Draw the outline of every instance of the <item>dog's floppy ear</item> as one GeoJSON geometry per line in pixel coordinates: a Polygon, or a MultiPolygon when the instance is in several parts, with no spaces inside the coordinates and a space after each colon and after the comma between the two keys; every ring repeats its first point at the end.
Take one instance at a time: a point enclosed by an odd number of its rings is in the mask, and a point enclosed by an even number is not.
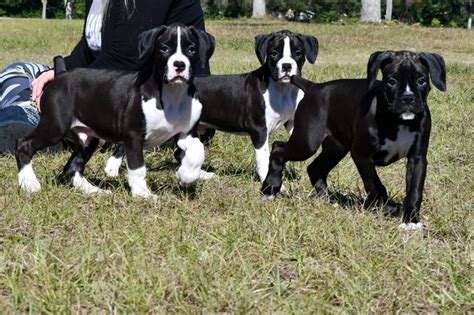
{"type": "Polygon", "coordinates": [[[255,36],[255,51],[258,58],[259,62],[263,65],[265,62],[267,51],[268,43],[272,36],[269,34],[264,34],[260,35],[255,36]]]}
{"type": "Polygon", "coordinates": [[[298,37],[303,43],[304,44],[305,54],[306,59],[312,64],[314,64],[316,60],[318,53],[319,49],[318,40],[313,36],[307,35],[303,35],[299,34],[298,37]]]}
{"type": "Polygon", "coordinates": [[[196,28],[192,26],[188,29],[198,38],[199,46],[199,54],[200,62],[202,67],[205,68],[208,60],[209,60],[213,53],[215,48],[215,40],[214,36],[200,29],[196,28]]]}
{"type": "Polygon", "coordinates": [[[445,63],[443,57],[437,54],[433,53],[420,53],[419,56],[420,61],[429,69],[430,77],[432,82],[436,88],[443,92],[447,90],[446,81],[446,68],[445,63]]]}
{"type": "Polygon", "coordinates": [[[155,43],[157,39],[167,28],[166,26],[159,26],[161,27],[154,28],[147,31],[140,33],[138,37],[138,41],[139,59],[142,60],[149,58],[153,54],[155,43]]]}
{"type": "Polygon", "coordinates": [[[369,89],[371,89],[376,81],[379,68],[383,70],[385,63],[392,58],[394,53],[393,51],[378,51],[370,55],[367,67],[367,76],[369,89]]]}

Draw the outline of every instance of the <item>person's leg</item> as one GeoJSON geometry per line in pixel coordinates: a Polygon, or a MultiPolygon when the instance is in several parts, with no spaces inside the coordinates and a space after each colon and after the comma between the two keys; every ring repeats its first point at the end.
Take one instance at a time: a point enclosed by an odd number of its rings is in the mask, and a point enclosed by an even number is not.
{"type": "Polygon", "coordinates": [[[43,65],[39,65],[26,63],[17,63],[9,66],[0,73],[0,153],[13,153],[16,139],[23,137],[30,133],[38,124],[39,120],[39,114],[36,108],[30,104],[31,88],[31,82],[38,73],[47,68],[43,65]]]}

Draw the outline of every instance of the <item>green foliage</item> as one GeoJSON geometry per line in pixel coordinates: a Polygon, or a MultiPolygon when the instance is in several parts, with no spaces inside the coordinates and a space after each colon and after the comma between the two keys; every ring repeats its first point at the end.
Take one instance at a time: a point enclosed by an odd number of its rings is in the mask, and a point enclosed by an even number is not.
{"type": "MultiPolygon", "coordinates": [[[[465,26],[468,17],[471,10],[469,0],[418,0],[412,8],[406,9],[404,0],[394,0],[393,19],[409,23],[418,23],[428,26],[449,26],[454,27],[465,26]]],[[[357,21],[360,15],[361,5],[361,0],[267,0],[266,6],[269,14],[285,13],[289,8],[297,11],[310,10],[316,13],[313,19],[314,22],[325,23],[329,23],[342,21],[346,23],[348,22],[357,21]]],[[[208,0],[203,2],[207,16],[212,18],[227,17],[225,18],[244,17],[251,16],[252,5],[252,0],[229,0],[227,6],[220,5],[221,1],[217,0],[208,0]]],[[[385,1],[382,1],[382,10],[385,10],[385,1]]]]}
{"type": "Polygon", "coordinates": [[[467,22],[467,18],[470,12],[469,3],[467,0],[424,0],[422,4],[415,6],[416,14],[420,22],[424,25],[439,26],[443,25],[448,26],[464,26],[467,22]]]}
{"type": "MultiPolygon", "coordinates": [[[[17,17],[24,17],[37,18],[41,17],[42,8],[42,4],[41,0],[3,0],[0,4],[0,16],[17,17]]],[[[64,18],[65,12],[64,4],[64,0],[48,0],[47,7],[47,18],[64,18]]],[[[76,14],[76,18],[83,18],[85,9],[85,0],[75,0],[76,14]]]]}

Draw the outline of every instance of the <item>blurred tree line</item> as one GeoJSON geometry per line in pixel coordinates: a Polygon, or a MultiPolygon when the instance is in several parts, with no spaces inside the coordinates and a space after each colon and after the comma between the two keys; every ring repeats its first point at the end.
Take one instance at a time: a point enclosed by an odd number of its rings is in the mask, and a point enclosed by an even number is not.
{"type": "MultiPolygon", "coordinates": [[[[0,0],[0,16],[19,17],[41,18],[43,4],[42,0],[0,0]]],[[[47,0],[46,14],[47,18],[66,18],[66,0],[47,0]]],[[[85,0],[74,0],[74,17],[82,19],[85,13],[85,0]]]]}
{"type": "MultiPolygon", "coordinates": [[[[468,18],[471,13],[471,7],[470,0],[393,0],[392,18],[406,23],[418,23],[428,26],[465,26],[468,18]]],[[[352,22],[358,22],[360,17],[361,7],[361,0],[266,0],[267,13],[277,16],[285,13],[290,9],[297,11],[311,10],[315,15],[312,20],[321,23],[331,23],[341,21],[352,22]]],[[[226,18],[247,17],[251,16],[252,10],[252,0],[201,0],[207,15],[212,18],[226,18]]],[[[386,1],[382,0],[382,17],[385,10],[386,1]]]]}
{"type": "MultiPolygon", "coordinates": [[[[393,19],[409,23],[418,23],[429,26],[465,26],[471,11],[470,0],[393,0],[393,19]]],[[[359,20],[361,8],[361,0],[266,0],[266,12],[270,15],[282,17],[289,9],[297,11],[309,10],[315,13],[312,21],[323,23],[331,23],[340,21],[355,22],[359,20]]],[[[248,17],[252,15],[252,0],[201,0],[207,18],[227,18],[248,17]]],[[[0,0],[0,16],[33,17],[41,17],[42,0],[0,0]]],[[[48,18],[65,18],[66,0],[47,0],[47,10],[46,14],[48,18]]],[[[85,0],[74,0],[74,18],[84,18],[85,0]]],[[[385,0],[382,0],[382,12],[385,12],[385,0]]]]}

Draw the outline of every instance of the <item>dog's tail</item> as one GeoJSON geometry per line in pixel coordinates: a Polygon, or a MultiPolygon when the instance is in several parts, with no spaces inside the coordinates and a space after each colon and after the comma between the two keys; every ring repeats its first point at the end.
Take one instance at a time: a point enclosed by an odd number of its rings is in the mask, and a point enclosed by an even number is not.
{"type": "Polygon", "coordinates": [[[57,75],[59,74],[67,71],[66,67],[65,62],[62,56],[58,56],[54,57],[54,69],[55,75],[57,75]]]}
{"type": "Polygon", "coordinates": [[[297,87],[302,90],[306,93],[307,91],[314,83],[305,79],[304,80],[301,76],[293,75],[291,78],[291,83],[297,87]]]}

